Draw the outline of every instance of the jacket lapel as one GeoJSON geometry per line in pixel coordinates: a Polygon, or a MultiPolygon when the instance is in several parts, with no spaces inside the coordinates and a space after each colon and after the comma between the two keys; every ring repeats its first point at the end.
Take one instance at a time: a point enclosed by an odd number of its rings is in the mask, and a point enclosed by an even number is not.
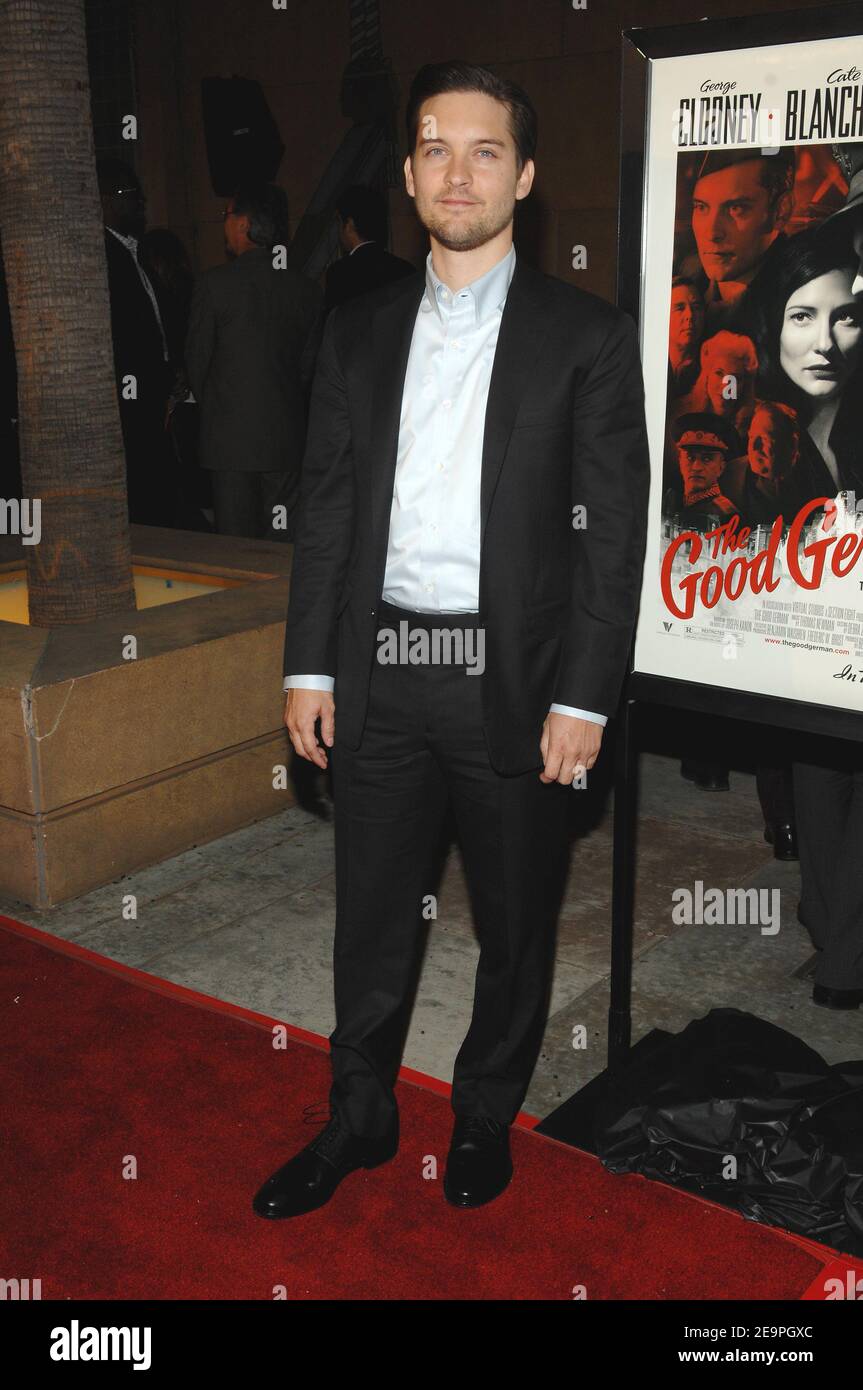
{"type": "Polygon", "coordinates": [[[372,531],[375,554],[377,558],[376,597],[380,596],[386,564],[386,552],[395,476],[403,390],[415,319],[425,287],[425,273],[405,282],[406,289],[378,309],[374,314],[372,326],[372,359],[375,364],[370,429],[372,531]]]}
{"type": "Polygon", "coordinates": [[[547,330],[550,307],[544,297],[545,282],[540,274],[517,257],[516,266],[503,311],[487,398],[481,469],[481,551],[484,544],[488,517],[514,423],[526,384],[547,330]]]}

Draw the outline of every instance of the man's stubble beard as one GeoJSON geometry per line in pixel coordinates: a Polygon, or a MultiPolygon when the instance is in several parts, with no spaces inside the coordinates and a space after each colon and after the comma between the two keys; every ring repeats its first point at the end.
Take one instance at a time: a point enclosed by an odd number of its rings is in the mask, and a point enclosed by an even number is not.
{"type": "Polygon", "coordinates": [[[415,202],[418,217],[425,229],[446,249],[457,251],[471,251],[486,244],[503,231],[512,221],[514,205],[506,209],[499,205],[482,213],[478,220],[467,225],[461,224],[454,218],[449,218],[438,210],[438,204],[432,202],[424,207],[416,197],[415,202]]]}

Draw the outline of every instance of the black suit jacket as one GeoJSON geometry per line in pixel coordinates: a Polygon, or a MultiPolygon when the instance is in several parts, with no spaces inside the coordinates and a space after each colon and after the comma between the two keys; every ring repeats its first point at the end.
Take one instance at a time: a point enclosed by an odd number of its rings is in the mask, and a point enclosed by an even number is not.
{"type": "Polygon", "coordinates": [[[416,273],[416,268],[408,262],[391,254],[377,242],[372,241],[361,244],[351,253],[334,262],[327,271],[325,294],[325,312],[359,295],[416,273]]]}
{"type": "Polygon", "coordinates": [[[299,468],[305,441],[307,392],[312,380],[322,324],[322,291],[317,284],[290,268],[274,268],[270,250],[257,248],[199,275],[194,289],[185,353],[187,377],[200,409],[200,461],[204,467],[217,470],[288,471],[299,468]]]}
{"type": "Polygon", "coordinates": [[[108,230],[104,231],[115,369],[120,397],[121,416],[143,417],[162,425],[170,383],[169,371],[164,358],[162,337],[154,308],[143,284],[132,253],[108,230]],[[136,378],[137,394],[134,402],[122,394],[122,379],[130,374],[136,378]]]}
{"type": "MultiPolygon", "coordinates": [[[[485,734],[493,767],[512,775],[541,767],[540,732],[552,701],[611,715],[616,707],[628,660],[643,567],[649,470],[642,377],[636,329],[630,316],[591,293],[540,273],[518,258],[502,316],[488,395],[481,469],[480,615],[485,629],[485,667],[481,679],[485,734]],[[586,507],[586,528],[573,529],[572,509],[586,507]]],[[[383,586],[405,370],[425,275],[418,274],[334,310],[327,321],[313,389],[284,652],[284,673],[334,674],[337,739],[356,749],[362,737],[376,643],[376,614],[383,586]]]]}

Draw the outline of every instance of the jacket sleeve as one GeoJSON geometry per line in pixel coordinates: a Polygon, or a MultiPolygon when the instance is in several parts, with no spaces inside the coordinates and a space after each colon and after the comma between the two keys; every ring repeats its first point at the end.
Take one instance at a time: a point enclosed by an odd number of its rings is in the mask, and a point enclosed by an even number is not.
{"type": "Polygon", "coordinates": [[[197,276],[193,293],[185,346],[185,362],[187,377],[196,401],[202,402],[207,375],[216,340],[216,318],[207,276],[197,276]]]}
{"type": "Polygon", "coordinates": [[[321,345],[324,320],[323,301],[323,293],[317,284],[309,281],[307,320],[308,326],[300,362],[300,376],[304,390],[308,393],[314,377],[316,364],[321,345]]]}
{"type": "Polygon", "coordinates": [[[615,319],[577,393],[574,404],[572,504],[586,507],[585,528],[573,530],[574,561],[572,602],[553,694],[554,702],[610,715],[615,712],[626,670],[638,608],[646,540],[646,522],[650,469],[644,406],[644,390],[637,331],[631,317],[617,309],[615,319]]]}
{"type": "Polygon", "coordinates": [[[337,352],[334,329],[339,310],[335,310],[327,319],[312,388],[308,434],[302,465],[300,494],[285,640],[283,673],[312,672],[336,676],[336,622],[338,602],[348,565],[354,533],[355,487],[351,432],[345,380],[337,352]]]}

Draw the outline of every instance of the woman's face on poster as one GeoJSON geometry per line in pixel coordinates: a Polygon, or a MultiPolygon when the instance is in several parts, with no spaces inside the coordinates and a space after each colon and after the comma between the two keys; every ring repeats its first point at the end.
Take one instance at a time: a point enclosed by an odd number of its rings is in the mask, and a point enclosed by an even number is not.
{"type": "Polygon", "coordinates": [[[810,397],[827,399],[840,392],[858,363],[863,335],[863,295],[855,295],[852,290],[856,274],[850,269],[838,268],[812,280],[795,291],[786,302],[780,336],[780,363],[788,378],[810,397]]]}

